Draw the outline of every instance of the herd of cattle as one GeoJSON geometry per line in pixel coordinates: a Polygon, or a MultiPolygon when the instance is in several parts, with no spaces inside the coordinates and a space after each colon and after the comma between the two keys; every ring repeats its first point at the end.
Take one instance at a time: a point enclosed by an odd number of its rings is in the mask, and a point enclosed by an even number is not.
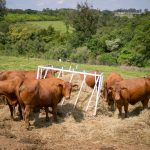
{"type": "MultiPolygon", "coordinates": [[[[46,115],[46,121],[49,120],[48,113],[52,113],[55,121],[57,121],[57,104],[61,101],[64,96],[66,100],[69,99],[71,94],[72,88],[79,85],[71,83],[55,77],[55,74],[59,71],[49,70],[47,73],[46,78],[37,80],[36,77],[37,71],[4,71],[0,72],[0,98],[3,99],[5,98],[9,107],[12,119],[14,119],[13,113],[16,105],[18,105],[18,109],[20,117],[20,119],[24,119],[26,128],[29,129],[30,125],[29,121],[29,117],[31,109],[40,108],[44,108],[46,115]],[[51,107],[52,111],[49,110],[49,107],[51,107]]],[[[101,94],[113,110],[116,105],[119,111],[119,115],[122,115],[122,108],[124,105],[125,117],[127,117],[128,113],[128,103],[133,105],[139,101],[141,101],[143,105],[143,109],[148,107],[148,102],[150,98],[150,74],[146,77],[141,78],[129,79],[123,79],[117,72],[112,72],[107,77],[104,82],[103,91],[102,89],[101,94]]],[[[87,76],[85,81],[87,85],[93,88],[95,84],[95,77],[91,76],[87,76]]],[[[46,74],[43,70],[43,76],[46,74]]]]}

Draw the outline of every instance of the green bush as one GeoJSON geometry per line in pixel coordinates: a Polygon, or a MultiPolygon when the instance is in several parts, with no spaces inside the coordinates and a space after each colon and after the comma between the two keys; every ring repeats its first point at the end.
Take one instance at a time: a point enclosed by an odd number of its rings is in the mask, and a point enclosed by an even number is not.
{"type": "Polygon", "coordinates": [[[74,52],[71,53],[70,57],[71,61],[81,63],[87,63],[89,54],[89,49],[88,51],[87,47],[81,47],[77,48],[74,52]]]}
{"type": "Polygon", "coordinates": [[[9,30],[9,22],[4,21],[0,21],[0,32],[5,33],[7,33],[9,30]]]}
{"type": "Polygon", "coordinates": [[[106,65],[117,65],[117,53],[112,53],[114,52],[110,53],[104,53],[100,55],[98,55],[96,59],[97,63],[97,64],[106,65]]]}

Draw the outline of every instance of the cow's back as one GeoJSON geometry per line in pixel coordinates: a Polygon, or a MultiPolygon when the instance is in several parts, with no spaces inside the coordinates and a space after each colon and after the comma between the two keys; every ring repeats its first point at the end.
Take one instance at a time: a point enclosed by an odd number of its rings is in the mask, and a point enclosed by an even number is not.
{"type": "Polygon", "coordinates": [[[117,84],[118,87],[119,85],[121,89],[121,93],[122,97],[123,98],[127,97],[129,101],[129,103],[134,104],[137,102],[146,98],[148,94],[148,89],[147,91],[148,86],[147,85],[147,80],[146,82],[145,78],[139,78],[135,79],[128,79],[121,81],[117,84]]]}
{"type": "Polygon", "coordinates": [[[18,88],[17,91],[18,91],[18,95],[19,99],[22,103],[22,100],[24,104],[29,105],[27,104],[35,105],[36,98],[38,98],[39,88],[38,90],[39,86],[38,80],[34,79],[30,79],[26,78],[18,88]]]}
{"type": "Polygon", "coordinates": [[[111,87],[115,82],[119,82],[119,81],[123,80],[123,79],[120,74],[116,73],[117,72],[113,72],[109,74],[104,83],[104,86],[107,88],[111,87]]]}
{"type": "Polygon", "coordinates": [[[123,80],[123,79],[120,74],[119,74],[115,72],[111,72],[107,77],[105,81],[104,82],[104,87],[103,94],[104,98],[108,101],[109,99],[113,99],[111,97],[111,93],[110,95],[108,91],[109,89],[109,88],[115,84],[115,83],[123,80]]]}
{"type": "Polygon", "coordinates": [[[10,79],[12,79],[16,77],[22,77],[20,78],[24,77],[24,71],[20,71],[14,70],[12,71],[4,71],[4,72],[0,74],[0,81],[10,79]]]}
{"type": "Polygon", "coordinates": [[[150,74],[146,79],[145,77],[146,85],[146,89],[147,93],[149,96],[150,98],[150,74]]]}
{"type": "Polygon", "coordinates": [[[50,106],[54,103],[58,103],[62,97],[61,92],[61,87],[59,88],[58,84],[63,81],[61,79],[53,78],[50,78],[46,79],[42,79],[38,80],[34,79],[26,79],[19,88],[18,93],[20,100],[22,100],[25,105],[32,105],[34,107],[39,107],[50,106]]]}
{"type": "MultiPolygon", "coordinates": [[[[85,82],[89,87],[94,88],[95,84],[95,76],[91,75],[86,75],[85,82]]],[[[82,74],[80,74],[82,81],[84,79],[84,75],[82,74]]],[[[88,72],[93,74],[98,73],[96,71],[94,72],[88,72]]],[[[97,80],[97,77],[96,78],[97,80]]]]}

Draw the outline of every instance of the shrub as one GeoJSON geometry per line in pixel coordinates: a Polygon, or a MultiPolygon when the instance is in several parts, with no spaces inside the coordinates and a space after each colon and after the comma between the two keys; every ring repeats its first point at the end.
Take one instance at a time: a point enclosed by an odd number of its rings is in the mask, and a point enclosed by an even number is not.
{"type": "Polygon", "coordinates": [[[100,55],[98,55],[96,59],[97,63],[97,64],[108,65],[116,65],[117,63],[117,53],[112,53],[114,52],[110,53],[104,53],[100,55]]]}
{"type": "Polygon", "coordinates": [[[86,63],[88,61],[89,51],[87,48],[88,47],[81,47],[77,48],[74,52],[72,52],[70,57],[71,61],[81,63],[86,63]]]}

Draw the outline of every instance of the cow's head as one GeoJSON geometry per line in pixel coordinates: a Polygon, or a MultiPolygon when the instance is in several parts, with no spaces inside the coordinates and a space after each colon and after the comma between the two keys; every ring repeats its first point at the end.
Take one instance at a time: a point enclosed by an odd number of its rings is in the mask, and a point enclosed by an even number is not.
{"type": "Polygon", "coordinates": [[[121,99],[120,92],[121,94],[121,90],[120,85],[119,87],[116,83],[116,85],[110,87],[111,91],[112,99],[116,101],[120,100],[121,99]]]}
{"type": "Polygon", "coordinates": [[[69,82],[65,82],[62,84],[63,88],[62,91],[63,95],[65,98],[66,99],[70,99],[71,92],[73,87],[78,87],[78,85],[77,84],[73,84],[69,82]]]}
{"type": "Polygon", "coordinates": [[[114,101],[112,97],[112,90],[113,90],[111,86],[110,88],[106,89],[107,95],[105,99],[106,99],[106,101],[108,104],[110,110],[113,111],[115,110],[114,101]]]}
{"type": "Polygon", "coordinates": [[[66,99],[70,99],[71,92],[72,88],[72,84],[68,82],[63,82],[65,83],[61,83],[58,85],[62,87],[62,93],[65,98],[66,99]]]}

